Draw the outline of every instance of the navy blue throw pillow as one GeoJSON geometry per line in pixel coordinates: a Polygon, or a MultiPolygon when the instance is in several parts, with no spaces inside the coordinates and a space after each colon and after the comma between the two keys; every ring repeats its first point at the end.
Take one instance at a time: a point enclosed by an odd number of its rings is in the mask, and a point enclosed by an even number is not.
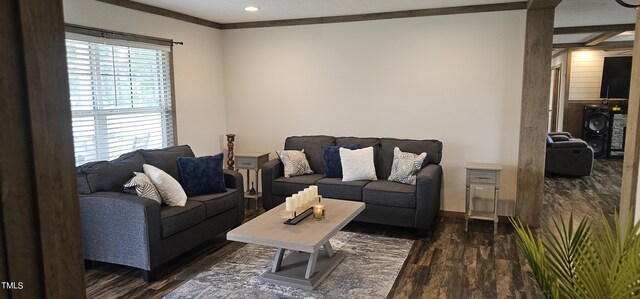
{"type": "Polygon", "coordinates": [[[177,162],[182,178],[182,186],[185,192],[188,197],[206,194],[226,192],[227,191],[224,179],[223,168],[223,154],[221,153],[213,156],[193,157],[178,157],[177,162]]]}
{"type": "Polygon", "coordinates": [[[349,144],[351,145],[339,146],[322,146],[323,157],[324,163],[324,176],[327,178],[342,178],[343,175],[339,150],[341,147],[352,150],[359,148],[359,144],[349,144]]]}

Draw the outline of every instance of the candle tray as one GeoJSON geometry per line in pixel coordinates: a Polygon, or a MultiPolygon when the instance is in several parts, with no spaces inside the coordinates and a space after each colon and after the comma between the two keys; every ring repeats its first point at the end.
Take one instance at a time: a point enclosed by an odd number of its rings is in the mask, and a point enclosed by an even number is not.
{"type": "Polygon", "coordinates": [[[313,214],[313,207],[311,207],[301,213],[296,215],[294,218],[288,219],[287,220],[282,223],[284,224],[291,225],[295,225],[297,224],[306,218],[310,215],[313,214]]]}

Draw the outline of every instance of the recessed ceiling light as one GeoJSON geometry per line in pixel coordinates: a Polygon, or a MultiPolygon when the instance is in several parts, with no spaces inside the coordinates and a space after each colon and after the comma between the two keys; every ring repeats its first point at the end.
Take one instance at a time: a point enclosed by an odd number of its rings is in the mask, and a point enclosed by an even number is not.
{"type": "Polygon", "coordinates": [[[251,12],[255,12],[259,10],[259,8],[254,6],[248,6],[243,9],[246,11],[251,12]]]}

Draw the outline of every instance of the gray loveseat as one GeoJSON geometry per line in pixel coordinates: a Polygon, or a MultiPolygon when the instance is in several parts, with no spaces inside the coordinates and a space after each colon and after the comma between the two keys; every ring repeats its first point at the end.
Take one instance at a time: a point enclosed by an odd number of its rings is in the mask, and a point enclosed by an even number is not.
{"type": "Polygon", "coordinates": [[[295,136],[286,138],[284,150],[304,150],[314,174],[285,178],[282,161],[276,158],[263,165],[263,204],[266,211],[284,202],[285,198],[311,185],[318,185],[318,191],[323,197],[365,202],[366,208],[354,221],[359,221],[419,229],[421,235],[427,234],[434,226],[440,207],[440,197],[442,181],[442,168],[439,164],[442,156],[442,143],[437,140],[415,140],[388,138],[373,138],[314,136],[295,136]],[[370,146],[374,147],[374,156],[377,180],[373,181],[362,181],[342,182],[342,178],[324,178],[322,146],[343,146],[357,143],[362,148],[370,146]],[[417,153],[426,152],[427,156],[422,168],[417,174],[417,182],[415,186],[388,181],[393,160],[393,150],[397,145],[402,151],[417,153]]]}
{"type": "Polygon", "coordinates": [[[123,184],[131,178],[134,171],[143,172],[142,165],[146,163],[158,167],[182,183],[176,157],[194,157],[190,146],[184,145],[157,150],[139,150],[125,154],[114,160],[87,163],[77,168],[77,177],[80,196],[80,205],[84,258],[89,261],[98,261],[130,266],[141,269],[145,281],[151,281],[156,279],[158,267],[185,252],[227,230],[241,224],[244,219],[243,184],[242,177],[238,172],[224,170],[224,178],[228,192],[190,197],[184,207],[172,207],[159,204],[153,200],[132,195],[123,192],[123,184]]]}
{"type": "Polygon", "coordinates": [[[583,139],[574,138],[569,132],[553,132],[547,134],[547,141],[545,161],[545,174],[550,175],[573,176],[590,176],[592,171],[594,156],[594,151],[583,139]]]}

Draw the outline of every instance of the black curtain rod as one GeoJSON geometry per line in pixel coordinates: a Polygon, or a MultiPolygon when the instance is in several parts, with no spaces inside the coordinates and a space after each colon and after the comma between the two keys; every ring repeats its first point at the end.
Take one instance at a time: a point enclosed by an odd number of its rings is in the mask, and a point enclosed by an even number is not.
{"type": "Polygon", "coordinates": [[[68,32],[87,35],[98,37],[106,38],[119,39],[131,41],[143,42],[155,44],[168,46],[172,46],[173,44],[184,45],[184,43],[180,41],[175,41],[172,39],[161,38],[157,37],[134,34],[132,33],[120,32],[91,27],[67,23],[65,26],[65,30],[68,32]]]}

